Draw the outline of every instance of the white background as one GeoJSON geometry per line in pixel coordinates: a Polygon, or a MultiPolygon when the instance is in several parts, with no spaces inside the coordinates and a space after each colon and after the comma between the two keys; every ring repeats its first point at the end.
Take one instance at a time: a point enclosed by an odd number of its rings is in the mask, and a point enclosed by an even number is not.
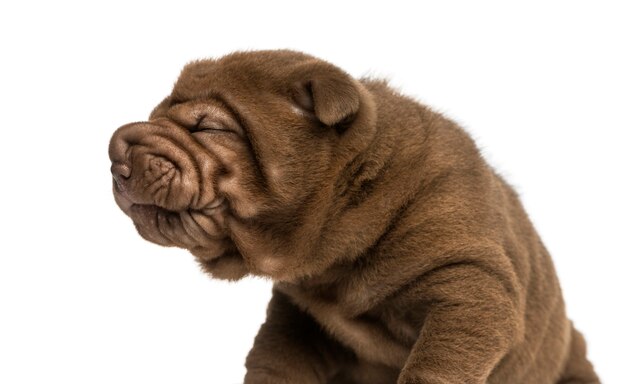
{"type": "Polygon", "coordinates": [[[202,274],[186,251],[161,248],[143,241],[112,200],[107,147],[110,134],[123,123],[145,119],[151,108],[169,92],[182,66],[190,59],[219,56],[236,49],[291,48],[309,52],[337,64],[355,76],[368,75],[387,77],[394,86],[456,119],[474,135],[489,161],[516,187],[556,263],[571,317],[587,337],[591,357],[605,383],[626,383],[624,371],[626,267],[625,145],[626,113],[626,13],[617,2],[517,2],[414,2],[273,2],[268,0],[245,3],[220,1],[153,3],[24,2],[0,5],[0,163],[2,167],[0,193],[0,383],[240,383],[244,374],[243,361],[264,315],[270,283],[252,278],[236,284],[214,281],[202,274]]]}

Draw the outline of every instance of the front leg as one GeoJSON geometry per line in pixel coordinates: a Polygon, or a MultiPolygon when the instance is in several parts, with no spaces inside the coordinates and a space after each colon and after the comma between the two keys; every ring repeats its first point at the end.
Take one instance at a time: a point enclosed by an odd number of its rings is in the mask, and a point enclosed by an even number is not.
{"type": "Polygon", "coordinates": [[[308,315],[295,306],[286,295],[275,290],[268,306],[266,322],[262,326],[255,340],[254,345],[247,358],[246,363],[247,373],[243,384],[326,384],[331,377],[337,372],[339,363],[345,351],[335,342],[330,340],[318,324],[308,315]]]}
{"type": "Polygon", "coordinates": [[[425,320],[418,339],[414,345],[398,380],[398,384],[484,384],[495,366],[521,334],[522,322],[519,311],[516,285],[509,280],[475,264],[457,264],[440,268],[427,274],[411,292],[411,296],[430,303],[430,310],[425,320]]]}

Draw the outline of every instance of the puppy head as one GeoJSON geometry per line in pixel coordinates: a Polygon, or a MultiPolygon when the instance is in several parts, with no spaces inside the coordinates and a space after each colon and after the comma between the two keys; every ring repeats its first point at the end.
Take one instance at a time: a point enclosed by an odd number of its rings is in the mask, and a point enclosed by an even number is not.
{"type": "Polygon", "coordinates": [[[171,94],[153,110],[148,121],[121,126],[112,136],[109,151],[116,203],[133,221],[139,233],[146,239],[161,245],[184,247],[196,256],[204,269],[216,277],[236,280],[250,273],[271,277],[276,280],[292,280],[317,273],[339,260],[319,257],[325,231],[337,199],[336,187],[344,169],[371,141],[375,132],[375,107],[369,94],[361,84],[336,67],[307,55],[290,51],[235,52],[218,60],[204,60],[191,63],[184,68],[171,94]]]}

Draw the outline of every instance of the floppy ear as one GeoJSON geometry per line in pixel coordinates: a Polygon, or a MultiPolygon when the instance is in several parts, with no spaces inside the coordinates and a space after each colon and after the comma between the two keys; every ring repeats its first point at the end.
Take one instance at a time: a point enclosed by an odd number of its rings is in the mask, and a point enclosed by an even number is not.
{"type": "Polygon", "coordinates": [[[306,62],[296,66],[291,74],[291,78],[293,86],[292,93],[294,100],[299,107],[314,114],[320,122],[328,126],[336,125],[345,121],[354,116],[359,109],[360,103],[360,94],[354,79],[338,68],[322,61],[315,60],[306,62]]]}

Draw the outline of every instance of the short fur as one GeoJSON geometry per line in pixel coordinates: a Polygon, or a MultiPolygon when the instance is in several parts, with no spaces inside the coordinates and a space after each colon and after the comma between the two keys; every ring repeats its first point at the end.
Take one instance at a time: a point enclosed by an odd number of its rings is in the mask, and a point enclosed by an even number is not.
{"type": "Polygon", "coordinates": [[[237,52],[216,60],[203,60],[187,64],[172,92],[152,113],[148,122],[128,124],[115,133],[110,143],[115,200],[135,223],[139,233],[151,242],[190,249],[205,270],[217,278],[236,280],[248,274],[270,277],[275,283],[266,319],[247,358],[245,384],[298,384],[357,383],[363,384],[524,383],[599,383],[598,379],[586,357],[584,340],[568,320],[552,261],[513,190],[485,163],[471,138],[452,121],[389,88],[384,82],[366,79],[356,80],[338,68],[308,55],[290,51],[237,52]]]}

